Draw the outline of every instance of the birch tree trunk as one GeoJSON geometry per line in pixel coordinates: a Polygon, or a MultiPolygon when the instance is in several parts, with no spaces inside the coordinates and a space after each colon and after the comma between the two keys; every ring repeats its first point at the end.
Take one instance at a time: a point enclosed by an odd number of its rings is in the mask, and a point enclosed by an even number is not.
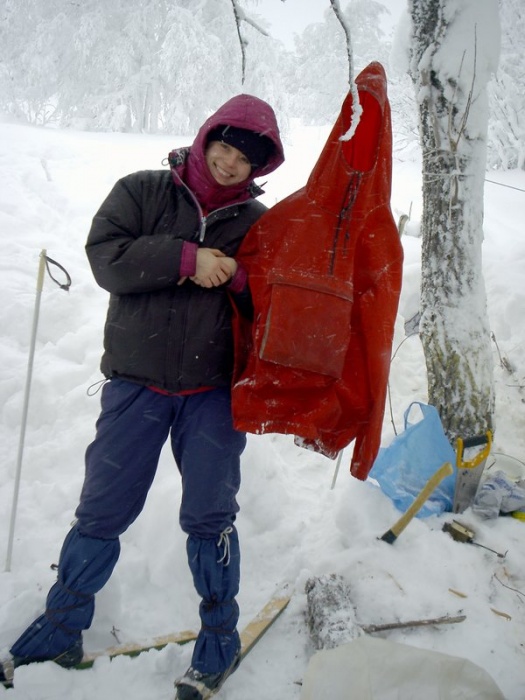
{"type": "Polygon", "coordinates": [[[494,403],[493,373],[489,326],[482,269],[483,203],[488,115],[486,87],[492,69],[490,51],[483,35],[489,11],[493,31],[498,29],[498,0],[409,0],[413,34],[412,41],[411,72],[418,102],[423,163],[422,271],[420,333],[427,366],[429,403],[438,407],[447,436],[453,443],[458,435],[464,437],[481,434],[492,428],[494,403]]]}

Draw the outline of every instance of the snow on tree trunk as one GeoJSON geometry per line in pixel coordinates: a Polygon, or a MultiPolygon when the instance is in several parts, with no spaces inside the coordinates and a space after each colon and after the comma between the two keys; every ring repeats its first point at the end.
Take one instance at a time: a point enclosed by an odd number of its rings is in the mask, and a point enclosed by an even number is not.
{"type": "Polygon", "coordinates": [[[480,434],[491,428],[494,402],[492,361],[481,252],[483,237],[483,194],[486,158],[486,139],[488,116],[486,86],[496,67],[499,48],[498,0],[408,0],[412,23],[411,71],[418,103],[423,164],[422,269],[420,335],[424,350],[428,375],[429,402],[438,408],[449,439],[480,434]]]}

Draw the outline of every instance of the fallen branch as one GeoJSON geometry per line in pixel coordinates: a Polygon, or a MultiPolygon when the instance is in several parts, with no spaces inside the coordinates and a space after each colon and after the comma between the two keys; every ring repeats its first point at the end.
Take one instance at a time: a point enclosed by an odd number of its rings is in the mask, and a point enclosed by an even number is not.
{"type": "Polygon", "coordinates": [[[466,618],[466,615],[452,616],[446,615],[441,617],[415,620],[403,622],[397,622],[381,624],[360,625],[363,631],[368,634],[383,631],[406,628],[428,626],[442,624],[451,624],[463,622],[466,618]]]}
{"type": "Polygon", "coordinates": [[[500,580],[496,574],[494,574],[494,577],[498,583],[504,587],[516,593],[521,596],[525,597],[525,593],[516,588],[510,586],[504,583],[500,580]]]}

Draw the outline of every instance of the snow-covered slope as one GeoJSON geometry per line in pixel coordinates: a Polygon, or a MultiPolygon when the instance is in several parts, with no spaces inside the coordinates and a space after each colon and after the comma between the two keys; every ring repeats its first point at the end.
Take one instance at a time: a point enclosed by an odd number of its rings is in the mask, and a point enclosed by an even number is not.
{"type": "MultiPolygon", "coordinates": [[[[107,296],[93,281],[83,248],[92,215],[115,180],[130,171],[158,167],[171,148],[184,142],[178,138],[79,133],[38,129],[4,123],[0,125],[0,226],[2,235],[0,329],[0,394],[2,417],[0,428],[0,647],[7,647],[42,608],[45,595],[55,576],[52,565],[72,519],[82,481],[84,449],[92,438],[99,405],[96,387],[107,296]],[[46,274],[42,297],[11,571],[4,572],[39,256],[41,250],[66,267],[74,280],[69,294],[59,289],[46,274]]],[[[282,584],[295,593],[287,610],[220,693],[225,700],[299,699],[302,679],[314,650],[305,621],[306,599],[304,585],[308,577],[337,572],[348,580],[360,625],[462,613],[468,618],[460,624],[382,633],[390,640],[468,658],[490,673],[508,700],[525,698],[524,636],[525,610],[525,523],[508,517],[482,522],[468,510],[461,519],[475,528],[477,541],[507,555],[504,560],[481,548],[455,542],[441,529],[452,514],[413,521],[393,546],[377,539],[401,515],[373,483],[362,483],[348,476],[349,449],[333,487],[335,463],[294,446],[289,436],[251,436],[244,457],[238,526],[242,543],[241,624],[247,623],[282,584]]],[[[176,521],[181,486],[170,453],[165,451],[143,515],[122,538],[122,557],[111,580],[99,596],[95,621],[85,636],[85,648],[93,649],[196,627],[198,602],[186,565],[184,539],[176,521]]],[[[497,428],[491,465],[522,469],[525,456],[524,360],[525,172],[512,172],[487,176],[510,187],[486,183],[484,257],[497,386],[497,428]],[[515,369],[512,374],[501,364],[499,354],[515,369]]],[[[99,659],[91,671],[66,671],[51,663],[18,669],[16,689],[0,693],[11,700],[163,700],[173,698],[173,680],[189,665],[190,645],[116,660],[99,659]]],[[[411,213],[404,238],[405,274],[394,348],[404,340],[404,322],[418,310],[420,186],[418,158],[396,158],[392,201],[395,216],[411,213]]],[[[287,144],[287,162],[267,183],[265,201],[269,206],[304,184],[329,130],[294,127],[287,144]]],[[[418,336],[411,337],[399,348],[392,366],[390,397],[397,430],[410,401],[426,399],[424,360],[418,336]]],[[[388,407],[384,427],[384,444],[394,435],[388,407]]]]}

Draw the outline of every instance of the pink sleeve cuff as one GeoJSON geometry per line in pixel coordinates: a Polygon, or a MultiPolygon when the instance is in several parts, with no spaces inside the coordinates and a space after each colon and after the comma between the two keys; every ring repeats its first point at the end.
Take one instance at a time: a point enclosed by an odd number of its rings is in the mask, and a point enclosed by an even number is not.
{"type": "Polygon", "coordinates": [[[229,284],[227,285],[229,290],[235,293],[239,293],[243,291],[247,285],[248,276],[245,268],[238,264],[237,269],[229,284]]]}
{"type": "Polygon", "coordinates": [[[197,244],[185,241],[182,247],[181,260],[179,273],[181,277],[190,277],[195,275],[196,271],[196,261],[198,246],[197,244]]]}

